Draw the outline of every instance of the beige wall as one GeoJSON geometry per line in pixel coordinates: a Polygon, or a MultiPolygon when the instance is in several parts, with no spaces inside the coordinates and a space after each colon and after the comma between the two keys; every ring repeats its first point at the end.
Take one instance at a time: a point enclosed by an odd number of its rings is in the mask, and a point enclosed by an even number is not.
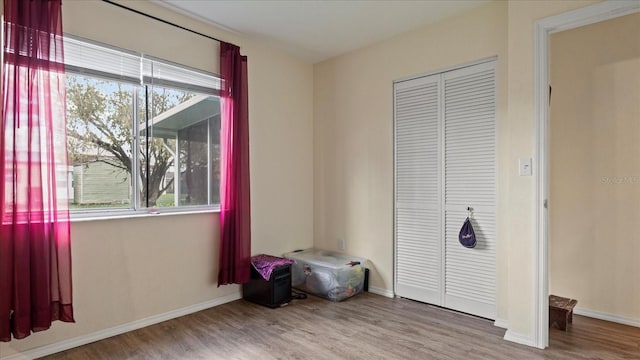
{"type": "Polygon", "coordinates": [[[0,352],[2,356],[69,339],[209,300],[236,292],[236,286],[216,287],[216,260],[218,250],[212,234],[218,230],[217,214],[200,214],[125,220],[110,220],[72,223],[72,245],[75,324],[55,322],[50,330],[36,333],[25,339],[0,344],[0,352]]]}
{"type": "MultiPolygon", "coordinates": [[[[394,80],[417,75],[497,55],[498,81],[498,133],[503,134],[509,132],[506,115],[507,99],[507,34],[507,2],[495,2],[480,7],[470,12],[415,31],[409,32],[372,46],[315,65],[314,108],[314,161],[315,175],[314,198],[314,229],[315,247],[337,250],[337,239],[344,239],[346,244],[345,252],[369,258],[372,264],[372,286],[393,291],[393,131],[392,92],[394,80]]],[[[498,316],[506,319],[506,244],[504,234],[506,224],[500,221],[499,228],[498,266],[499,272],[498,301],[498,316]]],[[[498,161],[500,165],[499,184],[504,184],[506,174],[502,167],[508,145],[504,136],[500,136],[498,145],[501,150],[498,161]]],[[[506,193],[499,190],[500,204],[504,204],[506,193]]],[[[505,208],[500,206],[499,212],[504,214],[505,208]]]]}
{"type": "MultiPolygon", "coordinates": [[[[238,292],[238,286],[217,287],[218,213],[192,215],[177,215],[129,219],[76,222],[72,223],[72,249],[76,324],[55,323],[50,331],[33,334],[27,339],[0,344],[0,353],[3,358],[22,351],[88,334],[115,326],[197,304],[238,292]]],[[[312,131],[313,71],[311,65],[242,38],[188,18],[148,2],[134,1],[127,5],[239,45],[249,60],[249,74],[252,217],[252,252],[279,254],[298,248],[311,247],[313,243],[313,138],[312,131]]],[[[215,43],[124,11],[99,1],[65,1],[63,7],[64,31],[121,47],[138,50],[159,57],[217,73],[217,47],[215,43]]]]}
{"type": "Polygon", "coordinates": [[[555,34],[551,38],[551,83],[553,87],[550,119],[550,174],[549,245],[550,261],[549,286],[551,293],[578,299],[578,307],[640,320],[640,234],[637,230],[640,217],[640,91],[640,13],[555,34]]]}

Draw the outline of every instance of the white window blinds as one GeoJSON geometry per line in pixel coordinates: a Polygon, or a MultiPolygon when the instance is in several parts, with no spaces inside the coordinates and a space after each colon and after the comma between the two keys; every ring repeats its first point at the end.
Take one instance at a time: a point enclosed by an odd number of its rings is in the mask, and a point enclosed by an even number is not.
{"type": "Polygon", "coordinates": [[[141,65],[141,58],[140,54],[130,53],[70,37],[64,37],[64,59],[67,70],[76,73],[105,77],[136,83],[140,83],[141,65]]]}
{"type": "Polygon", "coordinates": [[[134,52],[96,43],[70,36],[64,36],[64,47],[65,65],[68,71],[75,73],[120,80],[136,84],[158,85],[203,93],[216,94],[221,88],[221,79],[216,75],[199,70],[176,65],[169,62],[134,52]]]}

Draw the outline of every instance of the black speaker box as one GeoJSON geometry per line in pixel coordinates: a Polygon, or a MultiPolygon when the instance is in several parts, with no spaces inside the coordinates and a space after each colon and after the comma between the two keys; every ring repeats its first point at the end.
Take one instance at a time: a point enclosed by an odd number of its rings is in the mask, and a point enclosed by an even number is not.
{"type": "Polygon", "coordinates": [[[243,285],[243,298],[249,301],[272,308],[279,307],[286,304],[291,301],[291,265],[285,265],[276,267],[272,272],[269,280],[265,280],[255,269],[251,264],[251,272],[250,281],[243,285]]]}

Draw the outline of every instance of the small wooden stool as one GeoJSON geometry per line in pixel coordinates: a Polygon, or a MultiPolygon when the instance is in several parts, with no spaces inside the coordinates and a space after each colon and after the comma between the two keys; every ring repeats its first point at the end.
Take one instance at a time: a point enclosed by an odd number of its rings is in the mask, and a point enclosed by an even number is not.
{"type": "Polygon", "coordinates": [[[560,330],[567,331],[567,324],[572,324],[573,308],[577,305],[577,300],[573,299],[565,298],[553,295],[549,295],[549,328],[555,323],[560,330]]]}

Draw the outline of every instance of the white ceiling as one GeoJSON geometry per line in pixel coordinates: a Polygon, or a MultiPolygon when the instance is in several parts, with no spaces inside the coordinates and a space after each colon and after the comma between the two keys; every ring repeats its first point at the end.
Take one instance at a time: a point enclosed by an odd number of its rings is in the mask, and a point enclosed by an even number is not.
{"type": "Polygon", "coordinates": [[[211,23],[228,30],[245,35],[268,46],[282,50],[304,60],[314,63],[367,46],[395,35],[461,13],[488,2],[488,0],[360,0],[335,0],[331,1],[311,0],[243,0],[218,0],[214,1],[196,0],[155,0],[159,4],[198,19],[211,23]]]}

